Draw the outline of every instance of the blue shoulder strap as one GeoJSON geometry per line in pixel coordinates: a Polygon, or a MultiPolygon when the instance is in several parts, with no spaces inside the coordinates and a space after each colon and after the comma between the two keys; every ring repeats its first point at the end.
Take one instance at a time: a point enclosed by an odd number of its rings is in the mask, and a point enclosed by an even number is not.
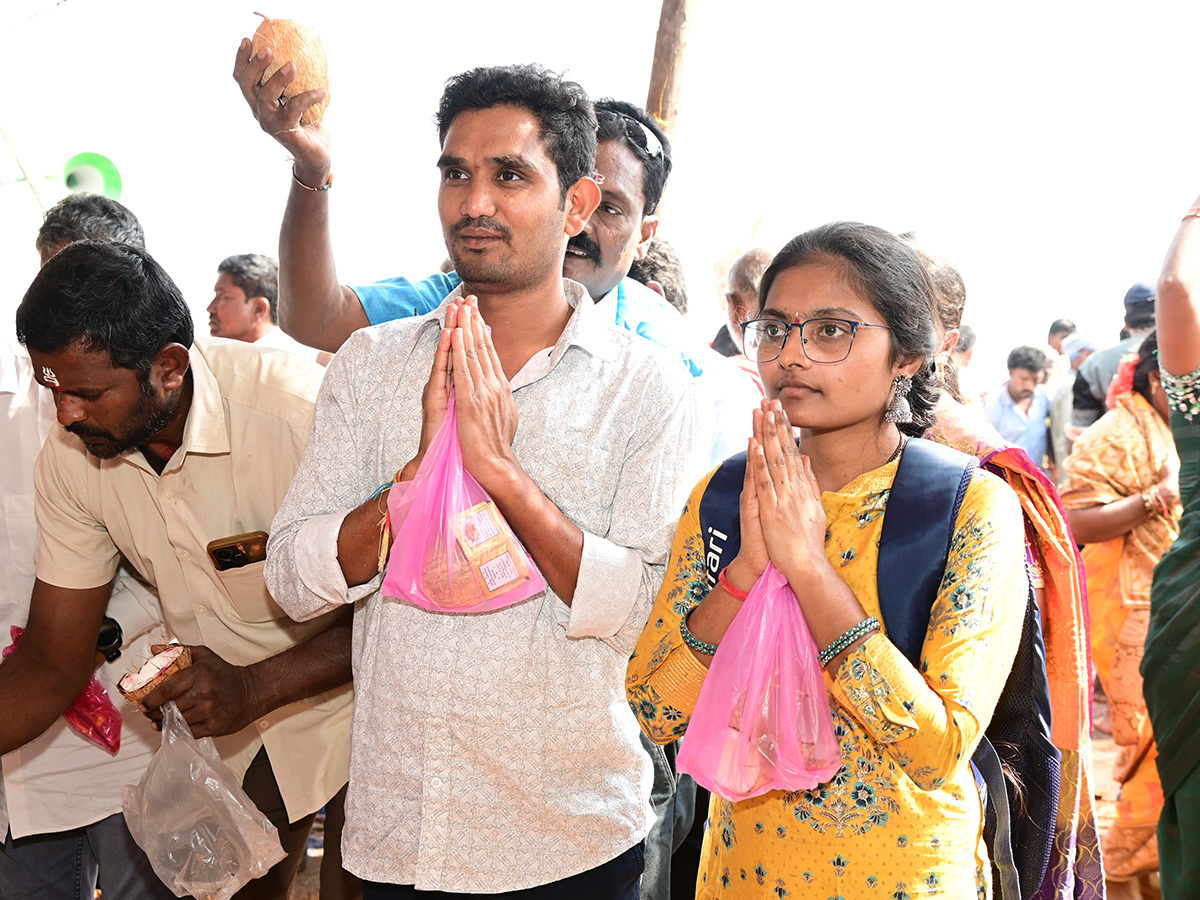
{"type": "Polygon", "coordinates": [[[931,613],[946,566],[959,508],[977,464],[974,457],[924,439],[911,439],[903,451],[884,514],[879,550],[877,581],[881,615],[890,639],[919,670],[921,652],[931,613]]]}
{"type": "Polygon", "coordinates": [[[744,482],[747,453],[743,451],[725,460],[713,473],[701,499],[698,512],[704,544],[705,562],[709,587],[715,586],[719,571],[734,559],[740,547],[740,496],[744,482]]]}

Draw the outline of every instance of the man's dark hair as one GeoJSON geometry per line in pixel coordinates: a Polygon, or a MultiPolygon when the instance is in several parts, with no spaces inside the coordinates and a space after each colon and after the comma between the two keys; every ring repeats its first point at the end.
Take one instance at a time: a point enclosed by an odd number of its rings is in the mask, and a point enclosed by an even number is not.
{"type": "Polygon", "coordinates": [[[970,326],[962,324],[959,328],[959,334],[954,349],[955,352],[964,353],[971,351],[975,345],[977,340],[977,336],[975,330],[970,326]]]}
{"type": "Polygon", "coordinates": [[[666,241],[656,237],[652,242],[645,258],[633,260],[628,276],[643,284],[653,281],[662,286],[666,300],[682,314],[687,312],[688,300],[683,268],[674,248],[666,241]]]}
{"type": "Polygon", "coordinates": [[[227,257],[218,266],[218,272],[229,274],[234,284],[244,292],[247,299],[260,296],[269,300],[271,322],[278,325],[278,265],[275,259],[261,254],[241,254],[227,257]]]}
{"type": "Polygon", "coordinates": [[[902,432],[911,436],[920,436],[934,423],[934,409],[940,390],[935,363],[936,342],[933,287],[924,265],[910,245],[885,229],[854,222],[834,222],[808,231],[791,240],[776,256],[760,282],[759,309],[765,308],[773,282],[783,271],[811,264],[829,263],[840,270],[846,284],[871,303],[889,327],[892,359],[918,357],[924,362],[913,378],[908,399],[914,419],[898,426],[902,432]]]}
{"type": "Polygon", "coordinates": [[[462,112],[487,109],[504,105],[524,108],[538,118],[547,155],[556,166],[563,199],[575,181],[594,174],[597,124],[592,104],[582,86],[535,64],[495,67],[480,67],[452,77],[447,81],[436,116],[440,141],[443,146],[451,123],[462,112]]]}
{"type": "Polygon", "coordinates": [[[193,318],[179,289],[165,271],[145,250],[125,244],[95,241],[79,241],[67,246],[40,269],[18,308],[16,318],[17,335],[22,344],[41,353],[53,353],[75,344],[88,351],[107,351],[113,366],[134,370],[145,384],[155,357],[163,346],[173,342],[189,348],[193,340],[193,318]]]}
{"type": "Polygon", "coordinates": [[[1076,332],[1077,328],[1074,322],[1068,319],[1056,319],[1051,324],[1049,328],[1048,335],[1052,337],[1059,334],[1071,334],[1076,332]]]}
{"type": "Polygon", "coordinates": [[[1023,369],[1038,373],[1048,372],[1052,366],[1050,359],[1042,350],[1032,346],[1021,346],[1012,350],[1007,357],[1007,366],[1008,370],[1023,369]]]}
{"type": "Polygon", "coordinates": [[[657,208],[672,168],[672,150],[670,142],[658,121],[635,104],[605,97],[594,104],[598,126],[598,141],[620,140],[643,165],[644,217],[653,214],[657,208]]]}
{"type": "Polygon", "coordinates": [[[143,230],[137,218],[128,208],[116,201],[98,194],[77,193],[68,195],[45,212],[36,240],[36,248],[42,257],[68,244],[81,240],[95,240],[121,242],[144,249],[145,242],[143,230]]]}

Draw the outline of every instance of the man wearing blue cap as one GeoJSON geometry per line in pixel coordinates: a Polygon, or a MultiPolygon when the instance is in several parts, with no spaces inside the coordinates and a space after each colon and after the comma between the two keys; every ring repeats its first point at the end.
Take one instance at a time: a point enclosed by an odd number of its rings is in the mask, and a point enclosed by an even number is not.
{"type": "Polygon", "coordinates": [[[1155,308],[1156,286],[1153,282],[1138,282],[1130,288],[1124,298],[1124,323],[1129,336],[1117,344],[1092,354],[1079,366],[1074,393],[1072,425],[1084,429],[1100,418],[1105,411],[1105,399],[1111,379],[1116,373],[1121,358],[1131,352],[1136,352],[1144,340],[1155,329],[1155,308]]]}

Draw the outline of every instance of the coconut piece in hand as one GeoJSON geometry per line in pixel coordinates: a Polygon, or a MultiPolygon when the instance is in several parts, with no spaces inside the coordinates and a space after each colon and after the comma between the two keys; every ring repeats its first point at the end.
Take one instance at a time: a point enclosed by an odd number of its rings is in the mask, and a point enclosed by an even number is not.
{"type": "Polygon", "coordinates": [[[265,46],[272,48],[273,57],[263,74],[260,85],[290,60],[295,64],[296,74],[280,99],[285,103],[294,96],[314,89],[326,89],[325,97],[302,114],[300,121],[304,126],[320,122],[330,100],[327,60],[321,41],[313,31],[306,26],[293,20],[272,18],[256,12],[263,20],[252,38],[252,57],[265,46]]]}
{"type": "Polygon", "coordinates": [[[118,688],[123,696],[132,703],[139,703],[170,675],[190,666],[192,660],[189,647],[180,645],[173,645],[154,656],[135,672],[126,673],[118,683],[118,688]]]}

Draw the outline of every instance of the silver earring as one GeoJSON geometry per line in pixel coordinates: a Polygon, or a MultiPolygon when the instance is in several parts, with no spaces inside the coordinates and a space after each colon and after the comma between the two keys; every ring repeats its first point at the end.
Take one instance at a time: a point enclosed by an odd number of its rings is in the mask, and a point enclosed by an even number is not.
{"type": "Polygon", "coordinates": [[[884,421],[891,424],[900,424],[911,423],[913,419],[911,407],[906,397],[912,386],[912,378],[907,375],[899,375],[894,378],[893,383],[894,396],[884,412],[884,421]]]}

